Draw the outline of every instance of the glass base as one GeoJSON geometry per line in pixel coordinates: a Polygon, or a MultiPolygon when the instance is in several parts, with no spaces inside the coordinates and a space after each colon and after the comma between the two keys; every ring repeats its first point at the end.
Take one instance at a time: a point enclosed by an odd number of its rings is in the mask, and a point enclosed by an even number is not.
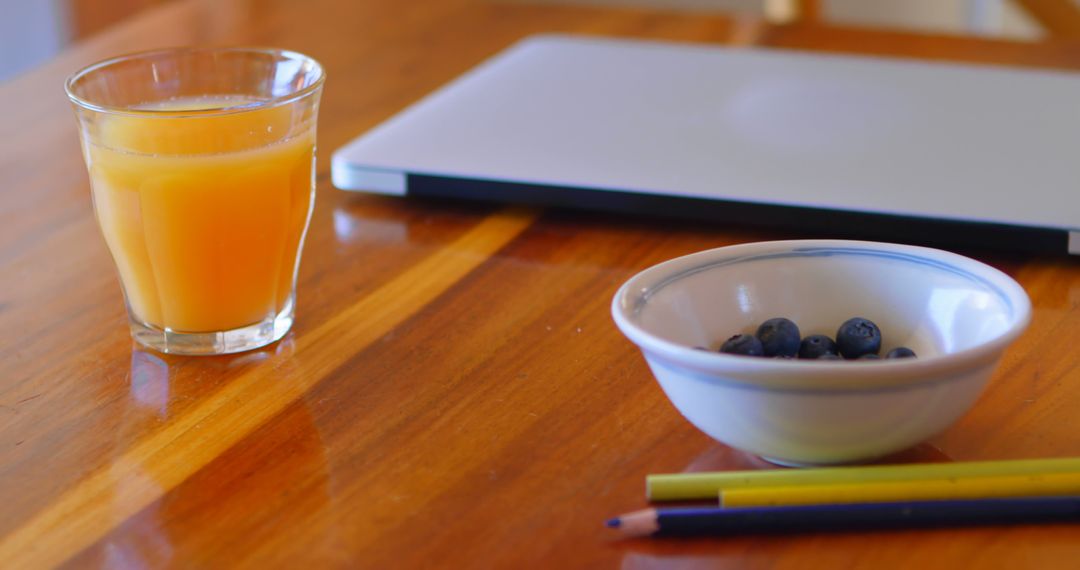
{"type": "Polygon", "coordinates": [[[183,355],[220,355],[248,351],[262,347],[281,339],[292,326],[294,319],[294,300],[290,298],[282,311],[273,317],[249,326],[225,331],[201,333],[187,333],[158,328],[132,319],[130,325],[132,336],[137,342],[158,352],[183,355]]]}

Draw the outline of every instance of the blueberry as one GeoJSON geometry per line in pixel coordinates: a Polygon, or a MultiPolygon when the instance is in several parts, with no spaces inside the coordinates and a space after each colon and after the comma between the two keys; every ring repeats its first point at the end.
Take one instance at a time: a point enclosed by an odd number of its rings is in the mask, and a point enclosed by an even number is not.
{"type": "Polygon", "coordinates": [[[832,353],[825,353],[815,359],[820,360],[843,360],[838,354],[832,353]]]}
{"type": "Polygon", "coordinates": [[[744,334],[739,334],[731,337],[720,346],[720,352],[724,353],[751,356],[764,356],[762,344],[757,338],[752,335],[744,334]]]}
{"type": "Polygon", "coordinates": [[[889,351],[886,355],[885,359],[904,358],[916,358],[916,353],[912,350],[906,347],[898,347],[889,351]]]}
{"type": "Polygon", "coordinates": [[[882,358],[877,354],[871,353],[867,353],[858,357],[857,360],[877,360],[882,358]]]}
{"type": "Polygon", "coordinates": [[[800,345],[800,333],[796,324],[791,320],[784,318],[772,318],[761,324],[757,330],[756,336],[761,342],[765,356],[794,356],[798,354],[800,345]]]}
{"type": "Polygon", "coordinates": [[[875,354],[879,352],[882,341],[881,331],[872,321],[859,317],[846,320],[837,331],[836,341],[840,354],[846,359],[855,359],[866,354],[875,354]]]}
{"type": "Polygon", "coordinates": [[[814,359],[819,358],[827,354],[837,354],[838,350],[836,344],[831,338],[826,335],[810,335],[802,340],[799,347],[798,357],[802,359],[814,359]]]}

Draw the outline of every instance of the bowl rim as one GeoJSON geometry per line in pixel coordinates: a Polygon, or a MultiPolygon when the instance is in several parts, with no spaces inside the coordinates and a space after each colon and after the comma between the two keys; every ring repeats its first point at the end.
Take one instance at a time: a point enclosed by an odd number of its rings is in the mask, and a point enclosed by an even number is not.
{"type": "Polygon", "coordinates": [[[714,248],[674,258],[644,269],[627,280],[616,292],[611,305],[612,315],[617,327],[648,356],[695,372],[696,379],[724,384],[735,383],[758,388],[792,389],[802,391],[875,390],[927,384],[962,376],[976,368],[992,364],[1000,357],[1000,352],[1021,334],[1031,320],[1031,303],[1022,286],[1005,273],[984,263],[962,255],[928,247],[872,241],[808,239],[753,242],[714,248]],[[976,276],[990,285],[1013,307],[1013,318],[1008,328],[996,337],[957,352],[915,359],[880,360],[868,362],[807,361],[747,357],[700,350],[667,340],[645,330],[632,317],[636,307],[649,293],[677,275],[684,277],[696,267],[704,269],[729,259],[733,262],[749,256],[809,251],[815,249],[839,249],[871,251],[917,258],[942,267],[951,267],[968,275],[976,276]],[[866,366],[872,366],[874,374],[868,379],[866,366]]]}

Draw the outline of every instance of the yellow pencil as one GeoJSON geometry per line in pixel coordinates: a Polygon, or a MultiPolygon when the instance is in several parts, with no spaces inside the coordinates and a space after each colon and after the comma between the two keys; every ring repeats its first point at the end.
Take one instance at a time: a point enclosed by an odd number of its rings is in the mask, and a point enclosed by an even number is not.
{"type": "Polygon", "coordinates": [[[655,501],[701,499],[714,499],[722,490],[742,487],[841,484],[859,484],[880,481],[903,481],[965,477],[1004,476],[1071,472],[1080,474],[1080,457],[1063,458],[895,465],[794,469],[782,469],[680,474],[657,474],[646,476],[647,499],[655,501]]]}
{"type": "Polygon", "coordinates": [[[883,481],[858,484],[833,484],[731,488],[720,492],[720,502],[722,507],[748,507],[838,504],[909,501],[1075,495],[1080,495],[1080,472],[1029,475],[993,476],[902,481],[883,481]]]}

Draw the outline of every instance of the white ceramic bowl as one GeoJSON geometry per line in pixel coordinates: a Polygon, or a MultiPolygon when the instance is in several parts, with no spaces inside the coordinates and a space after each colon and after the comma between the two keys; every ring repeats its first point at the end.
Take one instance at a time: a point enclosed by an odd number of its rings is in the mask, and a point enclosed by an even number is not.
{"type": "Polygon", "coordinates": [[[637,274],[620,288],[611,309],[617,326],[642,352],[665,393],[682,415],[705,433],[726,444],[782,464],[830,464],[866,461],[907,448],[944,430],[968,410],[978,398],[1006,346],[1022,332],[1030,318],[1030,301],[1021,286],[1002,272],[974,260],[940,250],[883,243],[831,240],[803,240],[753,243],[713,249],[667,261],[637,274]],[[902,345],[914,349],[919,358],[870,361],[814,361],[745,357],[698,350],[694,346],[717,348],[724,340],[737,333],[753,333],[760,322],[773,317],[788,317],[799,325],[802,335],[827,334],[832,338],[843,321],[856,316],[869,318],[882,329],[884,351],[902,345]]]}

